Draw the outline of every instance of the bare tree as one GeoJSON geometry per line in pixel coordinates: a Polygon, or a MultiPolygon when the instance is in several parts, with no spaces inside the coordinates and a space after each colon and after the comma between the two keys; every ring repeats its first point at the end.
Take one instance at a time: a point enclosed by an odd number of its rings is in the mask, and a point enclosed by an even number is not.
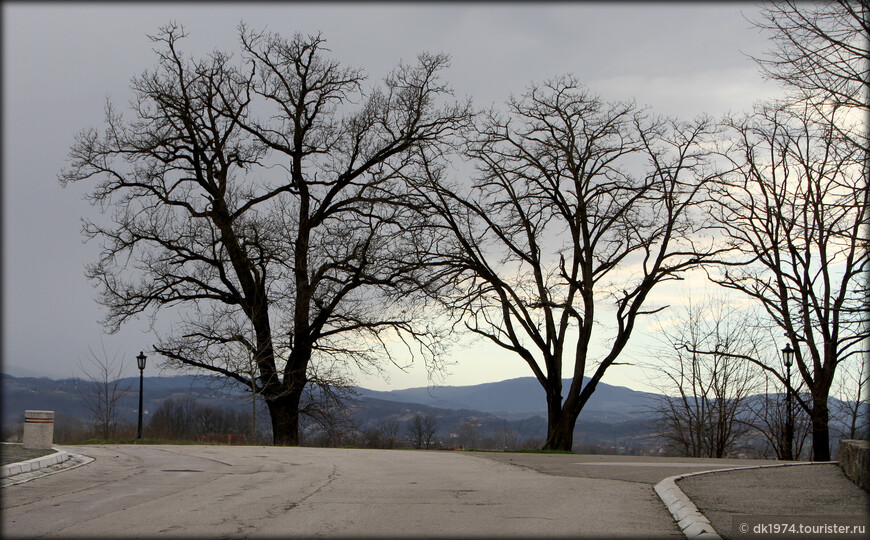
{"type": "Polygon", "coordinates": [[[251,430],[252,436],[251,440],[253,444],[258,444],[259,440],[259,435],[257,423],[257,397],[256,372],[256,363],[253,358],[249,358],[249,369],[247,373],[250,382],[251,400],[251,412],[252,426],[251,430]]]}
{"type": "Polygon", "coordinates": [[[842,436],[849,439],[865,439],[870,438],[870,392],[870,371],[864,358],[858,358],[856,362],[841,369],[836,394],[840,399],[834,402],[834,408],[832,414],[842,426],[842,436]]]}
{"type": "Polygon", "coordinates": [[[428,414],[424,417],[423,428],[423,437],[424,447],[428,449],[432,448],[436,441],[435,437],[437,432],[437,420],[432,414],[428,414]]]}
{"type": "Polygon", "coordinates": [[[172,440],[192,440],[196,438],[194,428],[197,405],[195,399],[188,396],[177,400],[171,398],[164,401],[150,416],[146,431],[149,437],[172,440]]]}
{"type": "Polygon", "coordinates": [[[407,428],[410,435],[410,439],[412,446],[416,449],[424,448],[428,449],[432,447],[435,441],[434,437],[437,431],[437,422],[434,416],[428,414],[426,415],[419,413],[407,421],[407,428]]]}
{"type": "Polygon", "coordinates": [[[419,449],[423,447],[424,436],[423,429],[423,420],[421,414],[413,415],[415,416],[407,421],[407,429],[409,433],[411,446],[416,449],[419,449]]]}
{"type": "Polygon", "coordinates": [[[515,430],[508,427],[507,419],[505,416],[503,424],[502,437],[503,449],[508,451],[508,449],[512,450],[517,448],[519,440],[519,433],[515,430]]]}
{"type": "Polygon", "coordinates": [[[699,228],[693,219],[698,190],[705,180],[703,143],[713,128],[705,118],[691,123],[652,118],[629,103],[606,103],[583,89],[573,77],[562,77],[530,89],[522,98],[510,100],[506,117],[492,111],[481,122],[466,152],[479,169],[471,193],[445,183],[443,169],[429,167],[431,183],[421,196],[428,198],[431,224],[442,233],[442,256],[429,259],[444,268],[437,292],[447,308],[470,330],[524,359],[545,391],[548,410],[548,431],[545,448],[571,450],[576,420],[607,369],[614,365],[633,332],[637,318],[665,308],[647,306],[649,292],[660,283],[675,279],[714,252],[693,238],[699,228]],[[606,314],[613,316],[611,339],[593,338],[593,329],[601,326],[606,314]],[[566,370],[574,380],[563,395],[562,378],[566,370]],[[589,349],[596,343],[607,343],[600,356],[589,349]]]}
{"type": "Polygon", "coordinates": [[[390,420],[382,423],[377,427],[380,434],[380,442],[382,448],[391,449],[396,448],[399,443],[399,433],[400,425],[398,421],[394,420],[390,420]]]}
{"type": "Polygon", "coordinates": [[[712,298],[696,303],[689,297],[677,320],[660,321],[658,333],[666,346],[653,367],[662,381],[656,384],[663,397],[654,407],[656,415],[663,426],[663,436],[684,456],[722,458],[735,447],[748,428],[743,422],[749,410],[747,400],[754,389],[757,376],[753,365],[726,353],[742,351],[746,354],[756,354],[757,343],[743,315],[736,315],[723,298],[712,298]],[[713,351],[704,354],[700,350],[713,351]]]}
{"type": "MultiPolygon", "coordinates": [[[[773,47],[765,56],[753,57],[765,76],[780,83],[791,92],[793,99],[811,104],[816,111],[836,125],[845,119],[837,114],[851,110],[863,116],[870,110],[870,39],[870,4],[866,1],[838,0],[816,3],[807,3],[790,0],[766,3],[760,20],[754,21],[756,26],[770,34],[773,47]]],[[[866,129],[850,132],[860,140],[867,141],[866,129]]]]}
{"type": "Polygon", "coordinates": [[[459,441],[462,448],[467,449],[474,449],[478,447],[478,438],[480,434],[480,424],[477,423],[476,419],[473,418],[464,422],[460,426],[458,431],[459,441]]]}
{"type": "Polygon", "coordinates": [[[405,256],[415,242],[426,241],[406,223],[412,216],[404,203],[405,177],[413,177],[411,152],[436,148],[468,119],[468,105],[453,103],[439,75],[449,62],[444,55],[421,54],[415,65],[400,64],[378,88],[364,92],[362,71],[343,67],[329,57],[322,37],[297,35],[290,39],[240,28],[243,64],[234,66],[228,53],[216,52],[201,60],[186,60],[178,49],[185,31],[173,23],[151,38],[157,46],[158,67],[132,80],[134,98],[130,121],[107,105],[106,132],[84,131],[71,148],[71,167],[60,175],[61,184],[99,180],[90,196],[94,204],[114,209],[110,225],[86,220],[86,234],[103,242],[100,260],[88,268],[88,276],[96,282],[108,312],[105,323],[112,332],[143,311],[156,316],[169,308],[180,322],[153,348],[172,365],[211,371],[236,380],[264,398],[270,413],[274,444],[298,444],[300,404],[316,363],[337,361],[370,369],[385,357],[395,362],[392,338],[434,366],[441,350],[422,306],[413,304],[417,265],[405,256]],[[230,359],[220,351],[231,345],[247,352],[230,359]],[[257,374],[251,379],[245,356],[253,357],[257,374]]]}
{"type": "Polygon", "coordinates": [[[753,396],[747,400],[748,413],[745,422],[758,433],[762,435],[765,441],[765,449],[763,453],[766,458],[770,453],[778,459],[801,459],[807,439],[811,432],[811,424],[809,416],[800,403],[812,400],[804,391],[804,386],[800,383],[791,389],[791,400],[787,399],[786,393],[774,390],[782,385],[778,379],[765,372],[762,376],[764,380],[763,393],[753,396]],[[792,448],[788,448],[789,432],[791,430],[792,448]],[[789,403],[792,409],[789,414],[789,403]],[[788,422],[792,424],[789,429],[788,422]]]}
{"type": "Polygon", "coordinates": [[[119,350],[110,358],[106,351],[104,344],[101,339],[101,349],[99,355],[94,352],[92,348],[88,345],[90,368],[80,364],[81,369],[87,379],[86,381],[76,380],[76,388],[85,406],[90,415],[95,429],[105,439],[110,439],[113,435],[118,421],[117,414],[117,402],[130,392],[130,386],[121,382],[124,371],[124,364],[118,356],[119,350]]]}
{"type": "MultiPolygon", "coordinates": [[[[736,251],[708,276],[717,284],[742,293],[758,303],[775,326],[785,331],[787,343],[795,350],[795,364],[813,400],[803,406],[813,421],[813,457],[817,460],[829,460],[828,401],[837,366],[852,357],[867,355],[870,329],[864,322],[869,314],[864,279],[870,266],[870,259],[862,238],[870,217],[870,191],[863,187],[862,162],[864,154],[857,146],[849,144],[827,123],[819,122],[806,105],[759,105],[754,114],[727,120],[731,135],[721,153],[728,161],[727,170],[712,187],[713,216],[726,240],[736,251]]],[[[784,382],[780,369],[753,358],[749,358],[784,382]]]]}
{"type": "Polygon", "coordinates": [[[194,398],[188,396],[177,400],[170,398],[165,400],[151,416],[147,428],[149,437],[172,440],[197,440],[200,436],[210,434],[243,434],[251,432],[251,418],[242,412],[230,409],[198,404],[194,398]]]}
{"type": "MultiPolygon", "coordinates": [[[[362,433],[363,439],[363,445],[368,448],[394,449],[398,447],[400,442],[399,432],[401,427],[399,422],[395,420],[380,422],[376,427],[364,429],[362,433]]],[[[416,449],[424,445],[422,423],[418,427],[412,421],[409,421],[409,429],[412,433],[412,438],[416,449]],[[420,428],[419,433],[415,433],[415,429],[420,428]]]]}
{"type": "MultiPolygon", "coordinates": [[[[731,168],[713,195],[719,206],[715,216],[730,242],[741,251],[713,280],[724,286],[739,291],[756,300],[785,335],[796,356],[798,370],[812,400],[797,400],[813,422],[813,459],[830,460],[828,399],[838,364],[868,352],[867,304],[868,286],[863,278],[868,268],[866,232],[870,192],[865,185],[870,169],[867,116],[870,106],[870,42],[867,38],[870,21],[868,3],[843,1],[821,3],[769,2],[757,27],[769,31],[775,48],[756,60],[764,75],[778,81],[790,92],[783,102],[758,106],[752,115],[727,119],[732,134],[725,152],[731,168]]],[[[784,382],[773,366],[756,362],[784,382]]]]}

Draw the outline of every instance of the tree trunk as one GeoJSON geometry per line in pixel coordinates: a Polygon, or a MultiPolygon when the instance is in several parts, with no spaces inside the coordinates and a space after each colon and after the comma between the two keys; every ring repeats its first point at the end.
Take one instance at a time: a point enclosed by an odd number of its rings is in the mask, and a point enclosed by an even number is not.
{"type": "Polygon", "coordinates": [[[555,422],[548,422],[548,433],[547,440],[542,450],[551,450],[572,451],[573,447],[573,439],[574,423],[569,420],[570,415],[562,411],[555,422]]]}
{"type": "Polygon", "coordinates": [[[270,414],[273,436],[273,444],[277,446],[298,446],[299,442],[299,405],[301,397],[301,392],[295,392],[288,394],[284,394],[277,397],[267,397],[266,401],[270,414]]]}
{"type": "Polygon", "coordinates": [[[828,425],[829,419],[829,415],[827,401],[827,395],[823,396],[814,396],[811,419],[812,423],[813,443],[813,455],[812,459],[815,461],[830,461],[831,457],[830,452],[829,429],[828,425]]]}
{"type": "Polygon", "coordinates": [[[556,382],[547,390],[548,413],[548,419],[547,438],[543,450],[573,451],[573,432],[576,419],[579,414],[579,409],[575,415],[568,410],[570,399],[563,406],[561,394],[561,379],[556,382]]]}

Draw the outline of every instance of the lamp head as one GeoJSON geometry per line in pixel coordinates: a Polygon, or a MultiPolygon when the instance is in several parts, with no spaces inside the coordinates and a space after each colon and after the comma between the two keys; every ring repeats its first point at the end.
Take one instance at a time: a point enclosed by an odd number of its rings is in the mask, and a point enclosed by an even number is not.
{"type": "Polygon", "coordinates": [[[793,363],[794,351],[788,343],[786,347],[781,350],[783,358],[783,362],[786,368],[790,368],[793,363]]]}
{"type": "Polygon", "coordinates": [[[147,358],[141,350],[140,353],[136,358],[139,370],[144,370],[146,363],[146,358],[147,358]]]}

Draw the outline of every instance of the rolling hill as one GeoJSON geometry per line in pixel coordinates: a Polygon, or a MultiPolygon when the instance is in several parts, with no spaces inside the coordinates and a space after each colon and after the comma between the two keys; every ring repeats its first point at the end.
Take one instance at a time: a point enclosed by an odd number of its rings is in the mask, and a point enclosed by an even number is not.
{"type": "MultiPolygon", "coordinates": [[[[503,432],[509,428],[523,438],[540,438],[546,435],[546,404],[543,391],[534,378],[528,377],[478,385],[404,389],[388,392],[377,391],[356,387],[357,397],[348,403],[350,417],[361,432],[391,421],[405,423],[417,413],[432,415],[437,419],[439,434],[445,437],[460,430],[462,425],[471,422],[483,433],[503,432]]],[[[582,414],[577,429],[578,440],[595,441],[652,432],[654,427],[645,415],[645,407],[655,395],[602,384],[582,414]]],[[[55,410],[58,418],[87,419],[88,413],[83,404],[79,389],[86,382],[76,379],[55,380],[46,378],[16,377],[3,374],[2,379],[2,423],[6,426],[22,423],[24,410],[31,409],[55,410]]],[[[184,375],[172,377],[145,377],[144,410],[146,425],[149,413],[155,411],[165,400],[192,397],[200,404],[250,411],[250,394],[238,385],[231,385],[213,377],[184,375]]],[[[131,422],[136,422],[138,403],[138,377],[129,377],[119,382],[130,391],[118,402],[118,417],[131,422]]],[[[260,408],[265,419],[266,413],[261,403],[260,408]]]]}
{"type": "MultiPolygon", "coordinates": [[[[546,404],[543,390],[534,378],[526,377],[479,385],[410,388],[385,392],[356,387],[357,397],[347,402],[347,415],[360,433],[391,422],[399,423],[403,432],[409,420],[418,413],[432,416],[436,419],[439,438],[446,441],[471,425],[484,437],[498,438],[499,434],[514,433],[523,440],[542,439],[546,434],[546,404]]],[[[580,415],[575,430],[575,444],[620,446],[634,444],[647,447],[656,436],[656,425],[649,409],[660,395],[600,383],[591,399],[580,415]]],[[[2,423],[4,428],[22,423],[25,409],[55,410],[58,423],[75,419],[83,422],[89,417],[78,389],[85,382],[77,379],[54,380],[46,378],[16,377],[4,374],[2,378],[2,423]]],[[[194,398],[198,404],[235,409],[246,414],[251,411],[251,395],[243,388],[213,377],[185,375],[170,377],[145,377],[144,407],[145,421],[167,399],[194,398]]],[[[118,418],[136,423],[138,403],[138,376],[119,381],[130,390],[118,403],[118,418]]],[[[261,400],[258,415],[263,423],[267,415],[261,400]]],[[[562,382],[566,388],[571,380],[562,382]]],[[[749,399],[763,399],[760,395],[749,399]]],[[[838,424],[832,420],[832,428],[838,424]]]]}
{"type": "MultiPolygon", "coordinates": [[[[388,391],[375,391],[357,388],[361,396],[388,401],[411,403],[446,409],[465,409],[479,411],[512,419],[519,419],[537,415],[547,417],[546,398],[543,389],[534,377],[523,377],[496,382],[467,386],[422,387],[388,391]]],[[[612,423],[636,419],[644,414],[660,395],[632,390],[628,388],[600,383],[581,414],[581,419],[612,423]]],[[[565,379],[562,386],[566,390],[571,385],[571,379],[565,379]]]]}

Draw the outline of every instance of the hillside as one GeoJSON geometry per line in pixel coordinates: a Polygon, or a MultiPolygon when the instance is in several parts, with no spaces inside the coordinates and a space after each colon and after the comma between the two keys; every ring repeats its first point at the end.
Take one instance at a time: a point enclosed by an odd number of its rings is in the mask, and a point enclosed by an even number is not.
{"type": "MultiPolygon", "coordinates": [[[[80,389],[91,383],[78,379],[66,379],[56,380],[45,378],[15,377],[3,373],[2,378],[2,423],[5,425],[23,421],[24,411],[29,409],[53,410],[57,413],[84,420],[88,415],[81,398],[80,389]]],[[[147,418],[148,412],[157,409],[165,399],[191,397],[200,402],[212,405],[234,406],[238,403],[251,403],[244,400],[244,393],[237,388],[231,388],[211,377],[185,375],[170,377],[145,377],[143,410],[147,418]]],[[[129,377],[120,380],[119,388],[127,388],[127,394],[119,400],[117,408],[119,418],[133,422],[137,420],[139,377],[129,377]]]]}
{"type": "MultiPolygon", "coordinates": [[[[377,428],[385,423],[398,422],[404,432],[407,421],[417,414],[431,415],[436,419],[439,439],[456,438],[461,431],[470,429],[482,438],[505,437],[508,431],[521,440],[542,439],[546,436],[546,411],[543,393],[534,378],[521,378],[479,385],[406,389],[385,393],[356,387],[357,397],[348,402],[348,416],[360,432],[377,428]]],[[[650,435],[655,427],[645,418],[644,406],[652,395],[607,385],[600,385],[596,396],[581,416],[576,429],[577,441],[585,444],[612,443],[621,438],[650,435]]],[[[75,379],[56,380],[2,375],[2,422],[6,427],[23,422],[23,411],[29,409],[55,410],[57,418],[85,420],[89,416],[83,405],[78,388],[86,382],[75,379]]],[[[241,386],[227,384],[222,380],[206,376],[177,376],[173,377],[145,377],[144,382],[144,417],[147,425],[150,412],[155,411],[164,400],[192,397],[200,404],[250,411],[250,395],[241,386]]],[[[121,379],[121,386],[130,390],[118,403],[118,418],[136,423],[138,402],[138,377],[121,379]]],[[[261,402],[259,407],[261,418],[266,418],[266,411],[261,402]]]]}
{"type": "MultiPolygon", "coordinates": [[[[355,387],[361,401],[374,404],[376,400],[394,404],[392,408],[414,405],[447,410],[462,410],[514,420],[538,416],[546,417],[546,403],[543,390],[534,378],[528,377],[470,386],[452,386],[411,388],[386,392],[355,387]]],[[[85,417],[78,388],[87,383],[79,379],[56,380],[45,378],[15,377],[3,374],[2,379],[3,423],[16,422],[26,409],[43,409],[61,411],[76,417],[85,417]]],[[[144,411],[155,410],[165,399],[191,397],[210,405],[246,406],[250,404],[250,395],[242,386],[208,376],[183,375],[171,377],[145,377],[144,382],[144,411]]],[[[613,423],[639,419],[657,395],[601,383],[581,415],[581,421],[613,423]]],[[[138,403],[138,377],[121,378],[121,387],[129,390],[119,404],[120,418],[135,420],[138,403]]]]}
{"type": "MultiPolygon", "coordinates": [[[[542,441],[546,434],[546,406],[543,391],[534,378],[527,377],[477,385],[403,389],[387,392],[356,388],[357,397],[347,402],[347,418],[360,434],[391,423],[398,424],[400,432],[405,435],[408,421],[418,414],[430,415],[436,419],[439,440],[448,442],[471,438],[489,439],[491,446],[512,437],[522,441],[542,441]]],[[[589,403],[580,415],[575,431],[575,443],[582,445],[604,445],[648,448],[655,445],[656,427],[648,408],[661,396],[600,383],[589,403]]],[[[55,410],[58,428],[63,422],[78,421],[85,422],[90,414],[85,410],[78,388],[85,382],[75,379],[56,380],[2,375],[2,425],[8,427],[21,424],[26,409],[55,410]]],[[[144,382],[144,418],[147,426],[149,415],[168,399],[194,398],[198,404],[233,409],[249,415],[251,408],[251,395],[245,388],[213,377],[187,375],[171,377],[145,377],[144,382]]],[[[138,402],[138,376],[120,380],[129,391],[118,403],[118,418],[136,423],[138,402]]],[[[269,424],[263,400],[258,400],[258,416],[261,427],[269,424]]],[[[832,428],[836,430],[841,425],[832,418],[832,428]]],[[[750,397],[751,401],[765,398],[759,395],[750,397]]],[[[832,397],[832,409],[839,403],[832,397]]]]}
{"type": "MultiPolygon", "coordinates": [[[[546,397],[543,389],[534,377],[524,377],[497,382],[468,386],[448,386],[412,388],[385,392],[357,388],[361,396],[390,401],[412,403],[448,409],[466,409],[479,411],[512,419],[518,419],[538,415],[546,417],[546,397]]],[[[618,422],[633,420],[643,415],[660,395],[636,391],[628,388],[600,383],[581,414],[581,421],[618,422]]],[[[564,379],[562,388],[567,389],[571,383],[571,379],[564,379]]]]}

